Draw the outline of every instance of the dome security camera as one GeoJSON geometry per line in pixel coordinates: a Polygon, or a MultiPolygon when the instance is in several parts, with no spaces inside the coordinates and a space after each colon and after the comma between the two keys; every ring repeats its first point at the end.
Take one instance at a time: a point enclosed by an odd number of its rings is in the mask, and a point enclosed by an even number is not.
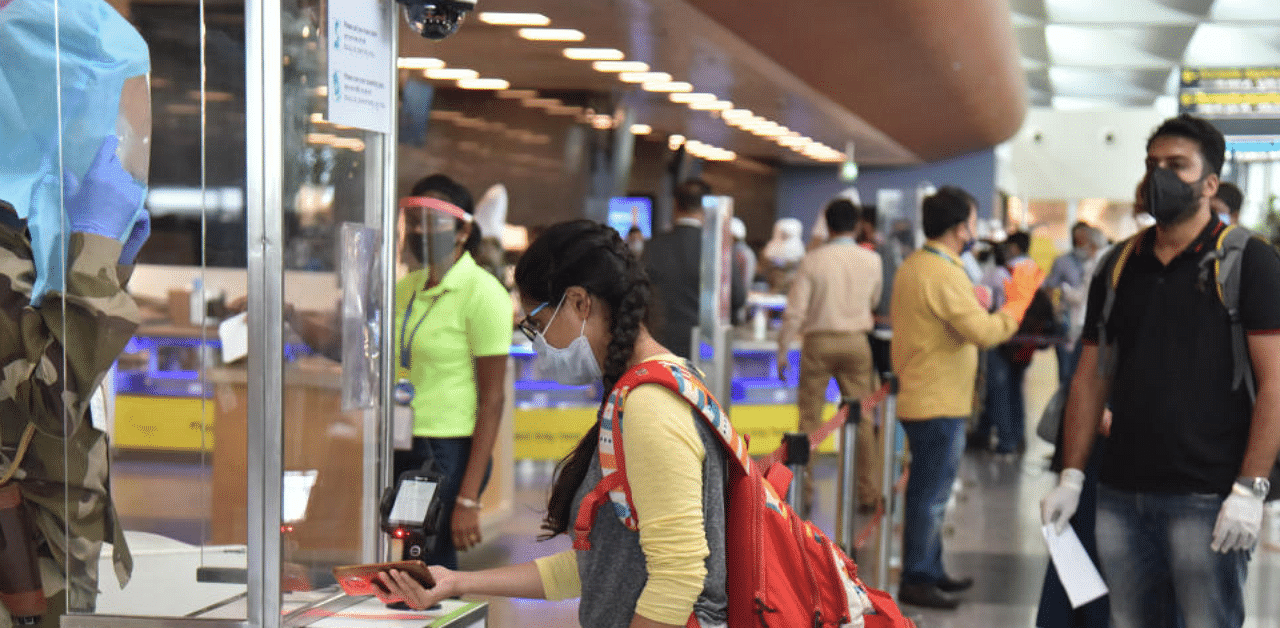
{"type": "Polygon", "coordinates": [[[396,0],[402,7],[407,24],[426,39],[441,40],[455,33],[467,13],[475,9],[478,0],[396,0]]]}

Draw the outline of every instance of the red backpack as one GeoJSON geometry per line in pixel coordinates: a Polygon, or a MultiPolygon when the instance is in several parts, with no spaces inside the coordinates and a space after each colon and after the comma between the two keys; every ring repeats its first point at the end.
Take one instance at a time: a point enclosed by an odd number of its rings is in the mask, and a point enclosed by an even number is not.
{"type": "MultiPolygon", "coordinates": [[[[792,477],[788,467],[774,463],[762,472],[749,456],[746,442],[735,430],[701,379],[680,363],[656,360],[634,366],[616,384],[601,414],[599,454],[604,477],[582,502],[575,525],[574,549],[590,550],[589,534],[600,506],[612,499],[621,502],[622,523],[632,530],[639,529],[621,454],[621,409],[628,393],[641,384],[660,384],[687,400],[718,436],[729,454],[726,548],[728,627],[838,627],[851,622],[851,613],[862,613],[867,628],[911,628],[915,625],[904,617],[888,593],[866,587],[858,577],[856,564],[817,527],[795,515],[783,498],[792,477]]],[[[691,615],[687,626],[698,627],[697,619],[691,615]]]]}

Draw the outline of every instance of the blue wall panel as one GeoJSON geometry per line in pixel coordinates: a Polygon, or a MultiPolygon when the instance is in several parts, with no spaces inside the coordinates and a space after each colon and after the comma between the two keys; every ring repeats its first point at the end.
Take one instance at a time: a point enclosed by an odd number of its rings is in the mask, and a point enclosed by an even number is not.
{"type": "MultiPolygon", "coordinates": [[[[905,168],[883,169],[864,168],[853,185],[864,203],[876,204],[878,189],[901,189],[903,211],[914,213],[917,201],[917,187],[926,182],[936,187],[955,185],[962,187],[977,199],[980,219],[992,216],[995,204],[995,174],[996,160],[993,150],[988,149],[949,160],[905,168]]],[[[806,241],[815,219],[828,201],[847,188],[849,184],[838,180],[839,165],[819,167],[794,167],[781,169],[778,181],[777,218],[791,217],[798,218],[805,224],[806,241]]]]}

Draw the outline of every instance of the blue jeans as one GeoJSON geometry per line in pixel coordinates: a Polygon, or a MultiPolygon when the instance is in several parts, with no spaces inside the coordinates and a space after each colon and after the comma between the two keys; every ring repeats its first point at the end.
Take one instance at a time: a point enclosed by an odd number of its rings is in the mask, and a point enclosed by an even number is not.
{"type": "Polygon", "coordinates": [[[997,350],[989,350],[987,354],[986,379],[986,401],[984,410],[975,429],[980,442],[985,444],[994,426],[997,437],[996,452],[1013,453],[1023,444],[1025,437],[1025,403],[1024,386],[1026,366],[1011,363],[997,350]]]}
{"type": "Polygon", "coordinates": [[[941,531],[946,504],[949,500],[965,445],[965,418],[943,418],[900,422],[906,434],[911,458],[910,470],[904,503],[903,558],[902,584],[935,583],[947,577],[942,562],[941,531]]]}
{"type": "Polygon", "coordinates": [[[1239,628],[1244,622],[1243,589],[1251,552],[1235,551],[1225,555],[1210,550],[1212,534],[1224,497],[1214,494],[1168,494],[1127,492],[1099,486],[1096,535],[1100,564],[1110,591],[1111,618],[1114,628],[1162,628],[1179,626],[1179,614],[1185,625],[1200,628],[1239,628]]]}
{"type": "MultiPolygon", "coordinates": [[[[445,478],[437,488],[442,512],[441,518],[444,528],[435,534],[434,544],[421,560],[430,565],[441,565],[453,570],[458,569],[457,552],[450,527],[457,497],[470,455],[471,437],[451,438],[437,438],[413,437],[413,450],[395,452],[393,465],[396,479],[403,471],[419,469],[433,460],[436,468],[445,478]]],[[[481,494],[488,481],[492,464],[491,460],[480,488],[481,494]]]]}
{"type": "Polygon", "coordinates": [[[1056,355],[1058,364],[1058,377],[1060,385],[1069,385],[1071,379],[1075,371],[1081,352],[1081,343],[1078,341],[1070,345],[1066,345],[1061,343],[1054,345],[1056,355]]]}

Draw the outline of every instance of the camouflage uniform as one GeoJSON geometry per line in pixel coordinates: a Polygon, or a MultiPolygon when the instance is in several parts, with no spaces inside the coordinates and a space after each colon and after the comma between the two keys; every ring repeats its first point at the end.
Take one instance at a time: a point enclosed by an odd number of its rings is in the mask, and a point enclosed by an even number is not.
{"type": "MultiPolygon", "coordinates": [[[[67,252],[68,263],[66,293],[48,292],[39,308],[29,305],[34,274],[30,242],[25,234],[0,223],[0,468],[9,468],[23,431],[30,422],[38,429],[15,477],[43,542],[38,549],[46,597],[65,597],[70,610],[92,612],[96,601],[99,557],[104,542],[112,542],[115,573],[123,587],[132,572],[132,561],[108,491],[108,447],[106,435],[86,420],[92,394],[139,324],[137,305],[122,288],[132,267],[117,267],[122,243],[96,234],[72,233],[67,252]]],[[[7,612],[0,608],[0,628],[11,624],[7,612]]],[[[65,609],[50,607],[48,617],[60,615],[65,609]]]]}

